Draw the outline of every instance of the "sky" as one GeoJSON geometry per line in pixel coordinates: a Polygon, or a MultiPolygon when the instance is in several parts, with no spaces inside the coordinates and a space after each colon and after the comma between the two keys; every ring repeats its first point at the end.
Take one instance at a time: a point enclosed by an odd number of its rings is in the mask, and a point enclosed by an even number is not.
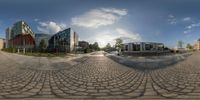
{"type": "Polygon", "coordinates": [[[189,43],[194,44],[200,36],[200,0],[0,0],[0,37],[5,39],[5,29],[13,25],[16,21],[25,20],[35,33],[43,33],[54,34],[59,31],[63,30],[70,27],[79,34],[79,40],[83,40],[87,41],[91,43],[98,42],[101,48],[108,43],[114,44],[116,38],[122,38],[124,43],[133,42],[159,42],[164,43],[167,47],[171,48],[176,47],[177,41],[182,40],[185,44],[189,43]]]}

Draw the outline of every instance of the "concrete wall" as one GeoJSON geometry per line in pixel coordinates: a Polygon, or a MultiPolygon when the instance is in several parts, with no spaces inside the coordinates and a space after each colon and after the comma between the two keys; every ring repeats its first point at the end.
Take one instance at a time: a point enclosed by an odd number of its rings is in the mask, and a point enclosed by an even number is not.
{"type": "Polygon", "coordinates": [[[0,50],[2,50],[5,46],[5,41],[2,39],[0,39],[0,50]]]}

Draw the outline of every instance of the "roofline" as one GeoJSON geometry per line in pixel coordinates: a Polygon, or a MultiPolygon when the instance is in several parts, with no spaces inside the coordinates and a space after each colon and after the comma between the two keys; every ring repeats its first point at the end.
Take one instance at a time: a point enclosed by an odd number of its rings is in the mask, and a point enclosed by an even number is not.
{"type": "Polygon", "coordinates": [[[130,42],[128,43],[123,43],[123,44],[136,43],[154,43],[159,44],[163,44],[165,43],[155,42],[130,42]]]}

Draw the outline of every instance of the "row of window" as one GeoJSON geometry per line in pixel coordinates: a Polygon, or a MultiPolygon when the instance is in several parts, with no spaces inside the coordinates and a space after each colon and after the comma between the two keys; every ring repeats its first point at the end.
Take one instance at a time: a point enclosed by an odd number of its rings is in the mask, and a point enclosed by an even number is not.
{"type": "MultiPolygon", "coordinates": [[[[157,45],[157,43],[154,47],[154,44],[143,44],[145,45],[137,44],[131,44],[132,48],[130,49],[133,51],[141,51],[145,50],[149,51],[158,50],[162,50],[164,46],[162,45],[157,45]]],[[[128,50],[129,46],[130,45],[125,45],[125,51],[130,51],[128,50]]]]}

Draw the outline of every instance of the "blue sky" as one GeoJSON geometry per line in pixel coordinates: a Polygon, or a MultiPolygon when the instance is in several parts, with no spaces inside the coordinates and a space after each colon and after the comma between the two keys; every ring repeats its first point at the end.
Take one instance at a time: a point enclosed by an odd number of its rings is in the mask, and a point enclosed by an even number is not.
{"type": "Polygon", "coordinates": [[[91,43],[98,41],[101,47],[109,43],[114,44],[114,39],[119,37],[123,38],[125,42],[135,41],[160,42],[164,43],[167,47],[175,47],[178,40],[182,40],[185,44],[189,43],[194,44],[199,37],[200,39],[200,0],[0,0],[0,36],[5,38],[5,29],[10,26],[17,21],[22,20],[26,21],[31,27],[35,33],[42,32],[50,34],[54,34],[59,31],[69,27],[72,27],[79,35],[80,40],[85,40],[91,43]]]}

